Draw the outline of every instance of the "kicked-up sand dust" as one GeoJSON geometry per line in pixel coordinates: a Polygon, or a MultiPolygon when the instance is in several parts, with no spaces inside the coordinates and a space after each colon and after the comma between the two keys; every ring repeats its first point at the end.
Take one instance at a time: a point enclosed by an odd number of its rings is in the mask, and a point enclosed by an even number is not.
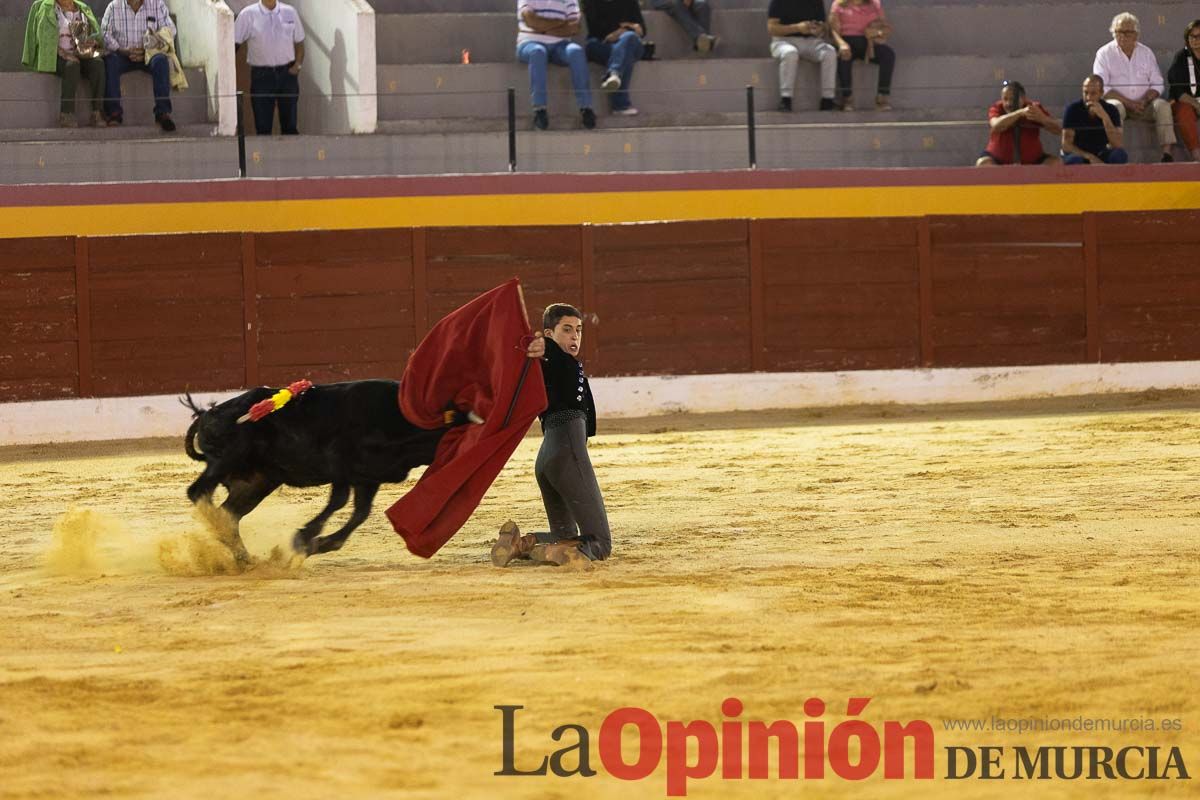
{"type": "Polygon", "coordinates": [[[159,572],[178,576],[231,575],[249,571],[248,567],[277,560],[278,549],[273,550],[271,559],[251,565],[238,564],[231,543],[237,527],[231,516],[206,500],[193,509],[195,524],[191,530],[182,530],[154,537],[134,536],[125,527],[120,518],[86,508],[71,508],[54,523],[51,546],[44,559],[48,571],[57,575],[86,577],[159,572]]]}
{"type": "Polygon", "coordinates": [[[572,722],[592,732],[591,765],[600,770],[596,739],[604,716],[622,706],[641,706],[663,720],[722,722],[721,700],[737,696],[746,708],[740,719],[805,721],[804,700],[823,698],[827,730],[843,720],[848,697],[873,697],[864,720],[928,720],[936,732],[938,780],[850,782],[694,779],[690,797],[1065,797],[1198,796],[1193,781],[945,781],[945,746],[1088,745],[1180,747],[1192,775],[1200,773],[1200,483],[1200,395],[1159,394],[1032,402],[989,407],[875,408],[666,417],[605,423],[590,447],[614,532],[614,558],[583,573],[523,564],[499,571],[487,559],[496,528],[510,516],[530,531],[545,520],[531,471],[539,437],[527,437],[467,527],[430,562],[408,556],[381,512],[405,487],[383,487],[372,518],[336,553],[288,565],[290,535],[324,503],[324,490],[284,489],[242,522],[242,534],[259,563],[241,573],[224,544],[220,515],[195,515],[183,492],[199,470],[176,441],[0,448],[3,536],[0,551],[0,798],[242,798],[664,797],[664,770],[632,784],[612,778],[501,777],[501,705],[523,705],[516,726],[517,766],[529,770],[557,747],[549,732],[572,722]],[[946,720],[995,718],[1180,720],[1179,731],[970,732],[946,730],[946,720]]]}

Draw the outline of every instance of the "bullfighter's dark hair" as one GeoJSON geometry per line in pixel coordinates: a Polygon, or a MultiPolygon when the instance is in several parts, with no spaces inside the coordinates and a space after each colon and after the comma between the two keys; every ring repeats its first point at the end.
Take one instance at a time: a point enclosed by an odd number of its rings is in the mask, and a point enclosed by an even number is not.
{"type": "Polygon", "coordinates": [[[568,316],[573,316],[582,319],[582,314],[577,308],[571,305],[563,303],[554,303],[546,307],[543,316],[543,329],[554,329],[562,318],[568,316]]]}

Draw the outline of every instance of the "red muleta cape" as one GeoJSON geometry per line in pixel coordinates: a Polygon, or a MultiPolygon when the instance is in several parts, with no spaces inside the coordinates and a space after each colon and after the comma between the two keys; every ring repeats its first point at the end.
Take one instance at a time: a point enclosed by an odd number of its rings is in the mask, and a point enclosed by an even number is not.
{"type": "Polygon", "coordinates": [[[437,447],[435,458],[415,486],[385,512],[411,553],[429,559],[463,526],[547,402],[540,362],[526,358],[525,349],[530,330],[518,280],[514,278],[450,313],[431,329],[408,360],[400,385],[400,407],[407,420],[428,430],[444,425],[443,415],[449,403],[463,412],[472,410],[485,420],[484,424],[464,424],[448,431],[437,447]],[[530,366],[507,427],[502,426],[526,361],[530,366]]]}

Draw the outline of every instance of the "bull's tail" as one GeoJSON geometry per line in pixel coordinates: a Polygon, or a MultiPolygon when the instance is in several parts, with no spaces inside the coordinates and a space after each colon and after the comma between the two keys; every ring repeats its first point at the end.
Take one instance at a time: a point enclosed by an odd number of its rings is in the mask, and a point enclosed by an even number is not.
{"type": "Polygon", "coordinates": [[[185,450],[188,456],[194,460],[205,462],[207,460],[203,453],[199,448],[199,437],[198,430],[200,422],[200,417],[197,417],[189,427],[185,437],[185,450]]]}
{"type": "Polygon", "coordinates": [[[190,458],[200,461],[206,461],[198,441],[198,432],[199,422],[206,410],[198,406],[188,391],[180,400],[181,404],[192,411],[194,419],[185,436],[185,451],[190,458]]]}
{"type": "Polygon", "coordinates": [[[192,411],[194,417],[199,418],[206,410],[198,406],[190,394],[190,392],[185,392],[185,395],[178,399],[180,403],[192,411]]]}

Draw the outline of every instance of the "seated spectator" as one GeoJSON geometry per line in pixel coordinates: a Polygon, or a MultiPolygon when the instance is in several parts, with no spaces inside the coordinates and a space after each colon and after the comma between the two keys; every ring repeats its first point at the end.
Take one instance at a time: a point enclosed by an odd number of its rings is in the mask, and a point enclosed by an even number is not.
{"type": "Polygon", "coordinates": [[[1002,87],[1001,99],[991,106],[988,113],[991,132],[987,147],[976,162],[976,166],[993,166],[1019,163],[1023,165],[1044,164],[1054,165],[1062,163],[1058,157],[1045,153],[1042,147],[1040,134],[1043,129],[1058,136],[1063,130],[1058,120],[1052,117],[1040,103],[1027,99],[1023,85],[1015,81],[1005,81],[1002,87]],[[1019,147],[1019,162],[1016,152],[1019,147]]]}
{"type": "Polygon", "coordinates": [[[169,29],[168,37],[174,39],[176,29],[165,0],[113,0],[104,12],[101,26],[108,53],[105,58],[107,87],[105,106],[109,126],[123,124],[123,109],[121,101],[121,78],[125,72],[136,70],[150,73],[153,79],[154,119],[164,132],[174,132],[177,128],[171,117],[172,107],[170,98],[171,80],[171,62],[168,55],[159,53],[146,60],[146,33],[169,29]]]}
{"type": "Polygon", "coordinates": [[[92,98],[91,125],[96,126],[104,124],[101,112],[105,82],[105,64],[100,55],[100,27],[90,7],[80,0],[35,0],[28,15],[22,59],[22,64],[28,69],[45,73],[54,73],[61,78],[60,112],[57,123],[63,127],[76,127],[76,94],[81,75],[87,82],[92,98]]]}
{"type": "Polygon", "coordinates": [[[1062,142],[1063,162],[1068,165],[1091,163],[1123,164],[1129,160],[1123,145],[1120,115],[1113,104],[1103,101],[1104,81],[1099,75],[1091,75],[1082,83],[1082,99],[1069,104],[1065,109],[1062,125],[1062,142]]]}
{"type": "Polygon", "coordinates": [[[586,50],[588,60],[603,66],[606,70],[601,83],[602,88],[609,92],[610,109],[613,114],[631,116],[638,113],[631,103],[629,91],[635,63],[643,56],[642,38],[645,34],[645,24],[637,0],[584,0],[584,10],[588,31],[586,50]]]}
{"type": "Polygon", "coordinates": [[[1162,148],[1162,162],[1173,161],[1172,150],[1175,139],[1170,105],[1160,96],[1163,90],[1163,80],[1155,55],[1151,49],[1138,41],[1140,23],[1132,13],[1122,13],[1115,16],[1110,27],[1114,40],[1097,50],[1092,72],[1101,77],[1108,88],[1104,98],[1115,101],[1122,122],[1128,118],[1155,122],[1158,141],[1162,148]]]}
{"type": "Polygon", "coordinates": [[[693,49],[705,56],[714,50],[719,41],[718,37],[711,35],[711,8],[708,0],[653,0],[653,8],[665,12],[680,25],[693,41],[693,49]]]}
{"type": "Polygon", "coordinates": [[[1200,58],[1200,19],[1190,22],[1184,33],[1185,47],[1177,53],[1168,70],[1167,79],[1169,96],[1179,134],[1194,160],[1200,161],[1200,139],[1197,128],[1197,119],[1200,114],[1200,58]]]}
{"type": "Polygon", "coordinates": [[[770,48],[771,55],[779,61],[780,100],[778,111],[792,112],[792,101],[799,58],[820,64],[820,111],[833,110],[838,50],[825,40],[827,32],[826,15],[822,0],[770,0],[768,8],[768,32],[772,38],[770,48]]]}
{"type": "Polygon", "coordinates": [[[875,105],[878,110],[891,110],[889,97],[895,62],[895,51],[884,43],[891,30],[879,0],[834,0],[830,13],[830,27],[838,52],[837,72],[842,111],[853,111],[852,86],[852,62],[856,59],[879,65],[879,72],[875,105]]]}
{"type": "Polygon", "coordinates": [[[547,107],[547,64],[551,63],[569,68],[571,79],[584,128],[595,128],[596,120],[593,110],[586,55],[583,47],[569,39],[580,31],[580,15],[577,0],[518,0],[518,18],[517,57],[520,62],[528,64],[533,112],[533,125],[536,130],[546,130],[549,125],[547,107]]]}

